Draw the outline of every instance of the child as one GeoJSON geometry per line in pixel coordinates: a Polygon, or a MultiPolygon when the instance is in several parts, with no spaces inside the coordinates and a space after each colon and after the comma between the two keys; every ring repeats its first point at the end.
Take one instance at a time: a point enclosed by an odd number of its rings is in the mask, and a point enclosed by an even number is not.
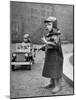
{"type": "Polygon", "coordinates": [[[49,32],[45,35],[47,36],[43,36],[42,39],[45,44],[46,44],[45,49],[46,53],[45,51],[45,59],[44,66],[42,74],[42,76],[49,78],[50,78],[50,83],[47,87],[46,85],[46,88],[52,88],[52,93],[55,93],[59,91],[60,89],[61,91],[61,87],[59,82],[62,76],[63,72],[63,55],[61,45],[60,38],[60,34],[61,34],[58,28],[57,27],[57,21],[56,17],[53,17],[51,16],[47,18],[44,22],[46,26],[46,30],[49,32]]]}
{"type": "Polygon", "coordinates": [[[31,41],[28,33],[26,33],[23,37],[23,42],[26,43],[31,43],[31,41]]]}

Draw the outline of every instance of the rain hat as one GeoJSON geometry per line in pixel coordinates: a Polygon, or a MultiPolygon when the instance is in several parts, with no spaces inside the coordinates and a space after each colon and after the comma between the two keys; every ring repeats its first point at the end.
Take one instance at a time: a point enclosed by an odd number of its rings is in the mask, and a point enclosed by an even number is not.
{"type": "Polygon", "coordinates": [[[29,36],[29,34],[25,34],[24,37],[24,38],[28,38],[29,36]]]}
{"type": "Polygon", "coordinates": [[[56,17],[50,16],[48,18],[44,20],[44,23],[47,23],[52,22],[53,24],[53,30],[54,34],[59,35],[61,34],[59,29],[57,25],[58,24],[57,19],[56,17]]]}
{"type": "Polygon", "coordinates": [[[44,23],[53,22],[57,20],[56,17],[50,16],[48,18],[44,20],[44,23]]]}

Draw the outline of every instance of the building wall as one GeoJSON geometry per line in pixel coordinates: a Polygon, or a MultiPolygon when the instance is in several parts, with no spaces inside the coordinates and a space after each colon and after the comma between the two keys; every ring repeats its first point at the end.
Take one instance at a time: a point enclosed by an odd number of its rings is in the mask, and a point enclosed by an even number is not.
{"type": "Polygon", "coordinates": [[[11,38],[12,42],[17,41],[15,42],[19,41],[23,41],[22,40],[24,33],[28,33],[30,34],[33,41],[36,42],[40,42],[39,38],[40,39],[41,32],[42,32],[46,32],[45,31],[43,27],[43,24],[42,23],[44,19],[51,15],[52,16],[56,16],[58,20],[58,25],[61,31],[62,35],[62,39],[67,40],[73,41],[73,6],[61,5],[45,4],[33,3],[19,2],[15,2],[11,1],[11,6],[9,7],[11,7],[10,11],[11,21],[11,38]],[[40,29],[40,27],[42,27],[42,31],[40,29]]]}
{"type": "Polygon", "coordinates": [[[55,7],[55,14],[58,20],[58,23],[60,24],[58,24],[60,28],[63,35],[63,38],[67,40],[73,41],[73,6],[69,6],[61,5],[58,6],[57,4],[55,7]]]}

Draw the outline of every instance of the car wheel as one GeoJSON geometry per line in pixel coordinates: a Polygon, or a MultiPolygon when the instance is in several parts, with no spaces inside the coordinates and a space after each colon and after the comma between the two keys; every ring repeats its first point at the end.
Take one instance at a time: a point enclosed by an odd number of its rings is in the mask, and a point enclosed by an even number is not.
{"type": "Polygon", "coordinates": [[[12,65],[12,71],[15,71],[15,67],[16,66],[12,65]]]}

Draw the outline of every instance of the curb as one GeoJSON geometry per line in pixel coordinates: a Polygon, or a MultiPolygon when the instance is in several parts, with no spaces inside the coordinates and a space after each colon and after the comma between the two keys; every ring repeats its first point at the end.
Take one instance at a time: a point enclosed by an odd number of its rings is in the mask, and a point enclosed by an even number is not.
{"type": "Polygon", "coordinates": [[[63,77],[67,83],[73,87],[74,85],[74,81],[73,81],[64,74],[63,73],[63,77]]]}

